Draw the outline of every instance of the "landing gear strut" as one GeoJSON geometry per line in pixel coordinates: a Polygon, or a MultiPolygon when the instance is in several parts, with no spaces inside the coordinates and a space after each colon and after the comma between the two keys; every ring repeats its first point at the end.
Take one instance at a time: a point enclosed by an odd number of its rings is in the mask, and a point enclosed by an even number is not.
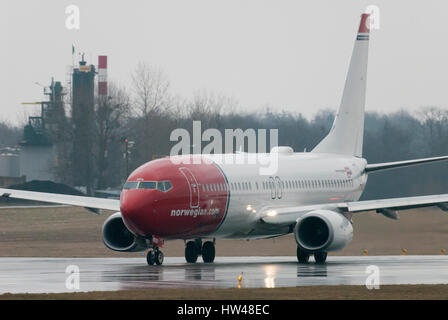
{"type": "Polygon", "coordinates": [[[207,241],[202,244],[202,239],[197,239],[193,241],[187,241],[185,249],[185,258],[188,263],[196,263],[199,255],[202,255],[202,258],[205,263],[212,263],[215,258],[215,245],[214,241],[207,241]]]}
{"type": "Polygon", "coordinates": [[[162,251],[157,247],[155,247],[153,251],[153,249],[149,249],[147,255],[147,261],[148,265],[152,265],[157,264],[155,265],[160,265],[162,264],[164,260],[164,256],[162,251]]]}

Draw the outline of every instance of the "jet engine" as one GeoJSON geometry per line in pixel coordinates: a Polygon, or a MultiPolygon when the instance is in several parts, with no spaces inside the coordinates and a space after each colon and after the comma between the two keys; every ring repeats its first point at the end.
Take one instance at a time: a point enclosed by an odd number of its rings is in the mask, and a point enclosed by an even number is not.
{"type": "Polygon", "coordinates": [[[298,219],[294,231],[295,238],[298,246],[308,252],[331,251],[339,250],[343,248],[352,240],[353,232],[352,223],[345,217],[341,214],[330,210],[316,210],[308,213],[298,219]]]}
{"type": "Polygon", "coordinates": [[[124,223],[120,212],[116,212],[109,217],[104,223],[102,229],[102,234],[103,242],[106,246],[108,248],[115,251],[126,252],[131,252],[144,251],[147,247],[146,240],[142,238],[136,236],[128,230],[124,223]]]}

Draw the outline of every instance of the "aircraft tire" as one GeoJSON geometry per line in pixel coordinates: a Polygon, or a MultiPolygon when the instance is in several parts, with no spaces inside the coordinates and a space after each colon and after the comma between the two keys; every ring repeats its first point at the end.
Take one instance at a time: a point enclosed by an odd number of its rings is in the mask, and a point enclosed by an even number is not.
{"type": "Polygon", "coordinates": [[[154,265],[155,261],[155,255],[153,250],[148,250],[146,259],[149,266],[150,265],[154,265]]]}
{"type": "Polygon", "coordinates": [[[158,250],[156,250],[154,256],[154,260],[156,265],[162,265],[162,264],[164,260],[164,255],[162,251],[158,250]]]}
{"type": "Polygon", "coordinates": [[[299,263],[304,264],[308,263],[310,255],[307,252],[303,251],[299,246],[297,249],[297,258],[299,263]]]}
{"type": "Polygon", "coordinates": [[[185,252],[185,258],[188,264],[189,263],[196,263],[198,256],[198,255],[197,247],[194,241],[188,241],[186,245],[185,252]]]}
{"type": "Polygon", "coordinates": [[[213,242],[211,241],[207,241],[203,244],[202,249],[202,258],[205,264],[206,263],[211,263],[214,261],[215,257],[215,246],[213,242]]]}
{"type": "Polygon", "coordinates": [[[326,261],[327,256],[327,252],[318,252],[314,253],[315,262],[319,264],[324,264],[326,261]]]}

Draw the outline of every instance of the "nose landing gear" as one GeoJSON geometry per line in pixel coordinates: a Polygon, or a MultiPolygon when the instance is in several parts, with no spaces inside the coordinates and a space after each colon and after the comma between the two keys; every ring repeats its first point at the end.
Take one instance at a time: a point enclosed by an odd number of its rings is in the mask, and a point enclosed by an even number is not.
{"type": "Polygon", "coordinates": [[[197,239],[193,241],[187,241],[185,249],[185,258],[188,263],[196,263],[199,255],[202,255],[202,258],[205,263],[212,263],[215,258],[215,245],[214,241],[207,241],[202,244],[202,239],[197,239]]]}
{"type": "Polygon", "coordinates": [[[157,264],[155,265],[160,265],[162,264],[164,260],[164,256],[162,251],[157,247],[155,247],[153,251],[153,249],[149,249],[147,255],[147,261],[148,265],[152,265],[157,264]]]}

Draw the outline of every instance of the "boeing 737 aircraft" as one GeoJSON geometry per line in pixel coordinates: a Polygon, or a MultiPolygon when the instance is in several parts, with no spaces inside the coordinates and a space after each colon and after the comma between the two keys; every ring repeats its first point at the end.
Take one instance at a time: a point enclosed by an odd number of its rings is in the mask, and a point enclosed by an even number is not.
{"type": "MultiPolygon", "coordinates": [[[[207,155],[190,155],[185,157],[200,158],[200,164],[176,163],[172,156],[148,162],[135,170],[128,178],[121,193],[120,200],[107,199],[4,189],[0,189],[0,195],[6,197],[41,201],[117,211],[106,220],[102,228],[103,242],[108,248],[116,251],[131,252],[148,250],[147,261],[149,265],[162,264],[164,256],[160,248],[164,240],[181,239],[186,241],[185,256],[187,262],[195,263],[200,255],[206,264],[215,261],[215,239],[255,239],[275,237],[293,233],[297,244],[297,256],[299,263],[307,263],[311,254],[317,263],[326,263],[327,252],[343,249],[353,238],[352,216],[372,209],[388,218],[397,219],[399,210],[431,206],[436,206],[448,212],[448,194],[363,201],[358,201],[366,185],[368,175],[379,171],[448,159],[448,156],[377,164],[370,164],[362,157],[365,99],[369,35],[368,14],[362,14],[341,102],[330,132],[311,152],[297,153],[289,147],[274,147],[270,154],[276,153],[278,161],[278,170],[271,176],[260,175],[258,164],[216,163],[207,155]]],[[[239,153],[244,157],[250,157],[248,153],[239,153]]],[[[224,159],[236,154],[224,154],[224,159]]]]}

